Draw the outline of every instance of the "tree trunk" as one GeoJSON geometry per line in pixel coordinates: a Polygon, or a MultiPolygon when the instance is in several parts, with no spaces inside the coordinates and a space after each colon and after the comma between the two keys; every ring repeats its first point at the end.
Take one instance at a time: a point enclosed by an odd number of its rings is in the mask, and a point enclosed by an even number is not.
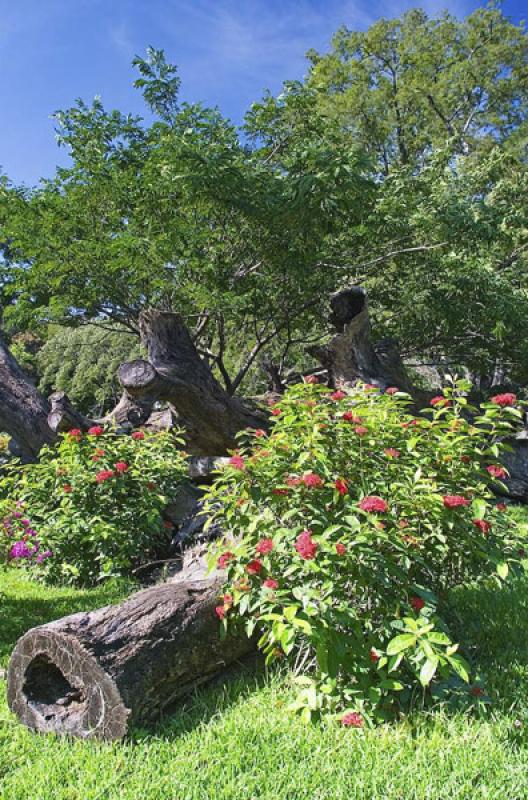
{"type": "Polygon", "coordinates": [[[8,669],[8,701],[11,709],[26,726],[38,731],[72,735],[82,738],[119,739],[134,725],[152,722],[173,702],[254,648],[253,642],[243,635],[221,639],[220,624],[214,611],[224,579],[223,573],[206,574],[202,555],[195,549],[187,552],[184,568],[173,580],[136,593],[121,604],[72,615],[28,631],[16,644],[8,669]]]}
{"type": "Polygon", "coordinates": [[[138,360],[123,364],[119,370],[120,381],[126,393],[138,402],[154,399],[167,402],[176,412],[186,433],[187,448],[191,453],[199,455],[220,455],[236,447],[236,434],[246,428],[268,427],[267,416],[258,410],[249,408],[238,398],[229,395],[215,379],[209,367],[199,355],[186,327],[178,314],[149,309],[143,313],[140,320],[141,338],[148,351],[148,361],[138,360]]]}
{"type": "Polygon", "coordinates": [[[337,332],[327,346],[314,348],[310,350],[328,371],[330,384],[340,388],[360,381],[374,385],[383,390],[393,385],[404,391],[414,394],[414,390],[398,351],[396,343],[392,340],[385,340],[376,346],[372,343],[370,322],[366,291],[360,287],[353,287],[334,294],[330,301],[331,309],[329,320],[337,332]]]}
{"type": "Polygon", "coordinates": [[[25,374],[9,350],[0,333],[0,430],[9,434],[15,440],[17,452],[23,461],[35,460],[41,447],[45,444],[52,444],[56,439],[56,435],[48,425],[47,416],[50,409],[48,403],[25,374]]]}

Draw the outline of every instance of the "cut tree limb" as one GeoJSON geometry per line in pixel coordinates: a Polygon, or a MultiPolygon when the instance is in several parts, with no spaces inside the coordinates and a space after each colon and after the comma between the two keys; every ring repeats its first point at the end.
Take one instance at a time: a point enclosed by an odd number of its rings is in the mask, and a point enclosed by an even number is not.
{"type": "Polygon", "coordinates": [[[83,738],[119,739],[134,725],[152,722],[173,702],[253,649],[255,644],[244,635],[221,639],[219,621],[214,611],[224,579],[223,573],[206,574],[202,553],[195,550],[188,551],[182,572],[172,581],[154,586],[133,595],[123,603],[89,612],[78,613],[28,631],[16,644],[8,669],[8,701],[11,709],[25,725],[37,731],[71,735],[83,738]]]}

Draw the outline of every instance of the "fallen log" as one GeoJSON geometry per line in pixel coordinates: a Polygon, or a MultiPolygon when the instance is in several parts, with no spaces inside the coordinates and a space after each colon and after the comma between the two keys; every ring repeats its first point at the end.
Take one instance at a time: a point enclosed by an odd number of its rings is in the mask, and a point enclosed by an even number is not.
{"type": "Polygon", "coordinates": [[[8,702],[10,708],[26,726],[36,731],[110,740],[122,738],[134,725],[153,722],[175,701],[253,649],[253,643],[244,635],[222,639],[215,609],[224,578],[221,572],[206,574],[203,556],[195,547],[187,552],[182,571],[172,580],[138,592],[119,605],[108,606],[92,612],[77,613],[30,630],[18,641],[11,658],[8,671],[8,702]]]}

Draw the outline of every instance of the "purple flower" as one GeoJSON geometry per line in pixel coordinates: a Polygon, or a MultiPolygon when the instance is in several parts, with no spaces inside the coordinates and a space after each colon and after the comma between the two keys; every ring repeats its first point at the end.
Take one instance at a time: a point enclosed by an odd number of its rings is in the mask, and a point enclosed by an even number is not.
{"type": "Polygon", "coordinates": [[[27,546],[26,542],[22,541],[17,541],[11,548],[9,552],[9,559],[18,559],[29,558],[33,555],[33,550],[27,546]]]}
{"type": "Polygon", "coordinates": [[[41,563],[47,558],[51,557],[52,555],[52,551],[50,550],[46,550],[38,555],[36,561],[37,559],[37,563],[41,563]]]}
{"type": "Polygon", "coordinates": [[[25,518],[20,520],[21,524],[25,527],[27,527],[31,524],[30,523],[29,519],[25,518]]]}
{"type": "Polygon", "coordinates": [[[26,530],[26,534],[33,536],[33,537],[37,535],[37,533],[33,528],[29,527],[26,530]]]}
{"type": "Polygon", "coordinates": [[[22,513],[20,511],[17,511],[13,512],[13,517],[17,519],[21,518],[22,517],[22,513]]]}

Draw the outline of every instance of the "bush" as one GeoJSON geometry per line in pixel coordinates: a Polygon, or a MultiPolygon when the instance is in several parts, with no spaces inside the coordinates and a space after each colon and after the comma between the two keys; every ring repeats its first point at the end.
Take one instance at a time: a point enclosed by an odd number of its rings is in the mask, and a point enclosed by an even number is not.
{"type": "Polygon", "coordinates": [[[130,435],[117,434],[95,425],[86,435],[75,429],[64,435],[56,448],[43,448],[38,464],[5,467],[7,476],[0,481],[0,496],[4,496],[0,509],[0,539],[6,561],[13,565],[30,565],[50,580],[89,584],[105,577],[128,575],[132,568],[155,557],[161,546],[167,546],[171,533],[162,517],[162,510],[172,498],[187,474],[185,455],[178,447],[182,442],[171,433],[147,434],[139,431],[130,435]]]}
{"type": "Polygon", "coordinates": [[[489,484],[506,476],[499,463],[500,442],[522,419],[514,396],[500,396],[478,410],[467,406],[466,385],[460,381],[434,400],[425,417],[409,416],[410,397],[392,388],[384,394],[366,384],[347,395],[310,384],[293,387],[273,409],[275,424],[271,436],[260,430],[250,434],[218,478],[209,494],[209,504],[227,537],[212,550],[211,562],[227,568],[228,581],[217,611],[224,628],[243,623],[249,636],[257,630],[268,661],[287,658],[294,664],[301,687],[297,707],[308,719],[324,712],[338,715],[344,725],[361,727],[364,723],[389,718],[416,703],[463,695],[470,702],[486,702],[485,692],[451,638],[448,625],[442,614],[448,589],[462,582],[492,578],[500,584],[510,572],[517,571],[523,554],[515,527],[502,503],[495,504],[489,484]]]}

